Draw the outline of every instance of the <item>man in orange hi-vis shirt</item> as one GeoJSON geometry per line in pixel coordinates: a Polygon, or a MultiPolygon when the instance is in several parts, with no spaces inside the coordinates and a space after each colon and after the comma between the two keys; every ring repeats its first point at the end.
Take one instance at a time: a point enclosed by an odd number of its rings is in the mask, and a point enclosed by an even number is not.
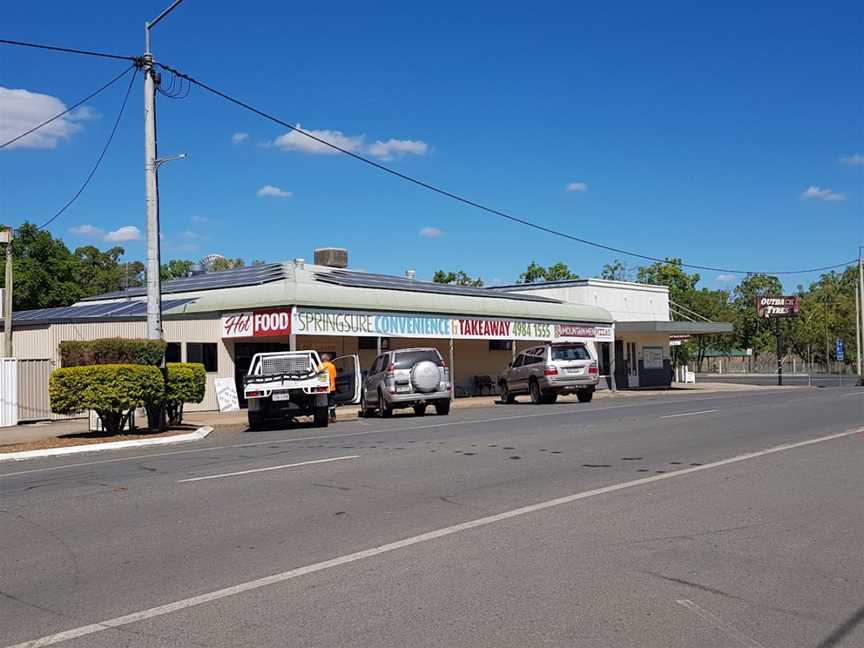
{"type": "Polygon", "coordinates": [[[319,370],[328,371],[329,381],[328,401],[330,421],[334,422],[336,418],[336,410],[334,401],[336,386],[336,368],[332,361],[332,355],[329,353],[325,353],[321,355],[322,363],[319,370]]]}

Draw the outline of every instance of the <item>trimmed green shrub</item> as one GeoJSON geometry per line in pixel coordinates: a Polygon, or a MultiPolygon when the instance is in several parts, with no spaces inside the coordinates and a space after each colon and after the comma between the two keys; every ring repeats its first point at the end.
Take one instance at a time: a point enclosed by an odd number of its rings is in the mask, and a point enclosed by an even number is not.
{"type": "Polygon", "coordinates": [[[158,366],[161,362],[165,352],[166,344],[163,340],[154,340],[116,337],[82,341],[62,341],[59,346],[62,367],[70,367],[96,365],[119,365],[123,364],[152,365],[158,366]]]}
{"type": "Polygon", "coordinates": [[[204,365],[200,363],[166,363],[167,373],[165,403],[169,425],[176,425],[182,422],[183,410],[184,403],[200,403],[204,400],[206,385],[206,371],[204,365]]]}
{"type": "Polygon", "coordinates": [[[135,407],[160,402],[165,396],[165,386],[163,376],[158,367],[131,364],[97,365],[58,368],[52,371],[49,380],[49,393],[52,410],[60,414],[73,415],[92,409],[98,414],[105,434],[115,434],[122,430],[135,407]]]}

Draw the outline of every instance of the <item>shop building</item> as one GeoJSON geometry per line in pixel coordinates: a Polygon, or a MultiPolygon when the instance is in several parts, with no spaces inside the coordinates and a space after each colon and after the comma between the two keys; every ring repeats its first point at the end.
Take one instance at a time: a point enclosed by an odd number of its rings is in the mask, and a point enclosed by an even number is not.
{"type": "MultiPolygon", "coordinates": [[[[599,357],[614,338],[613,315],[600,305],[570,303],[552,296],[437,284],[413,279],[413,272],[400,277],[347,270],[345,255],[321,249],[315,259],[332,265],[305,263],[302,259],[188,277],[162,283],[164,339],[168,342],[167,361],[202,362],[209,373],[205,402],[188,409],[218,409],[216,387],[218,378],[230,378],[239,386],[255,352],[310,349],[342,355],[359,354],[362,368],[368,368],[380,350],[424,346],[437,348],[450,365],[456,397],[473,395],[487,380],[493,384],[517,351],[548,341],[583,342],[599,357]]],[[[27,377],[18,381],[20,420],[52,418],[47,401],[47,374],[59,365],[58,344],[65,340],[146,336],[146,305],[143,287],[90,298],[67,307],[20,312],[13,315],[13,351],[27,377]]]]}
{"type": "Polygon", "coordinates": [[[615,367],[615,381],[618,388],[659,387],[671,385],[673,377],[672,365],[675,345],[692,336],[731,333],[733,329],[732,323],[708,321],[694,313],[690,314],[670,302],[668,287],[591,278],[574,280],[519,284],[495,287],[494,291],[550,297],[566,302],[594,306],[610,312],[615,322],[614,348],[604,345],[601,349],[601,373],[608,373],[612,362],[615,367]],[[673,320],[673,312],[678,314],[678,320],[673,320]]]}

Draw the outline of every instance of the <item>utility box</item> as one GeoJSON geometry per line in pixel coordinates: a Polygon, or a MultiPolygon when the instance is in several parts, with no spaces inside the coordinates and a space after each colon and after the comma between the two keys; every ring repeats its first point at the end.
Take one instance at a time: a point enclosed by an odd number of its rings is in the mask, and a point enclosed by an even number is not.
{"type": "Polygon", "coordinates": [[[18,389],[17,360],[14,358],[5,358],[0,358],[0,427],[14,426],[18,424],[18,389]]]}

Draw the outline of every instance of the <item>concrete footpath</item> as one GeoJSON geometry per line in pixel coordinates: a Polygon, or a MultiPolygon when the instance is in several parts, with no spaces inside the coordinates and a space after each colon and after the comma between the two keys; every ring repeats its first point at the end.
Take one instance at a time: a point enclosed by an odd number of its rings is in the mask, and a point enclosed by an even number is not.
{"type": "MultiPolygon", "coordinates": [[[[803,389],[799,386],[780,387],[759,385],[703,382],[698,384],[686,384],[676,383],[672,388],[660,389],[641,389],[613,392],[602,390],[595,392],[595,399],[660,398],[689,394],[698,395],[717,393],[803,389]]],[[[69,435],[83,434],[87,432],[87,418],[34,423],[0,428],[0,453],[3,446],[33,442],[69,435]]],[[[185,413],[183,429],[177,429],[177,435],[209,425],[216,434],[228,434],[242,432],[247,429],[247,414],[244,409],[236,412],[194,411],[185,413]]],[[[462,409],[494,407],[498,399],[497,395],[455,399],[452,409],[462,409]]],[[[336,426],[340,421],[357,420],[358,412],[355,406],[347,406],[338,409],[336,426]]],[[[564,396],[558,402],[576,401],[576,396],[564,396]]],[[[520,396],[518,401],[527,401],[528,396],[520,396]]]]}

